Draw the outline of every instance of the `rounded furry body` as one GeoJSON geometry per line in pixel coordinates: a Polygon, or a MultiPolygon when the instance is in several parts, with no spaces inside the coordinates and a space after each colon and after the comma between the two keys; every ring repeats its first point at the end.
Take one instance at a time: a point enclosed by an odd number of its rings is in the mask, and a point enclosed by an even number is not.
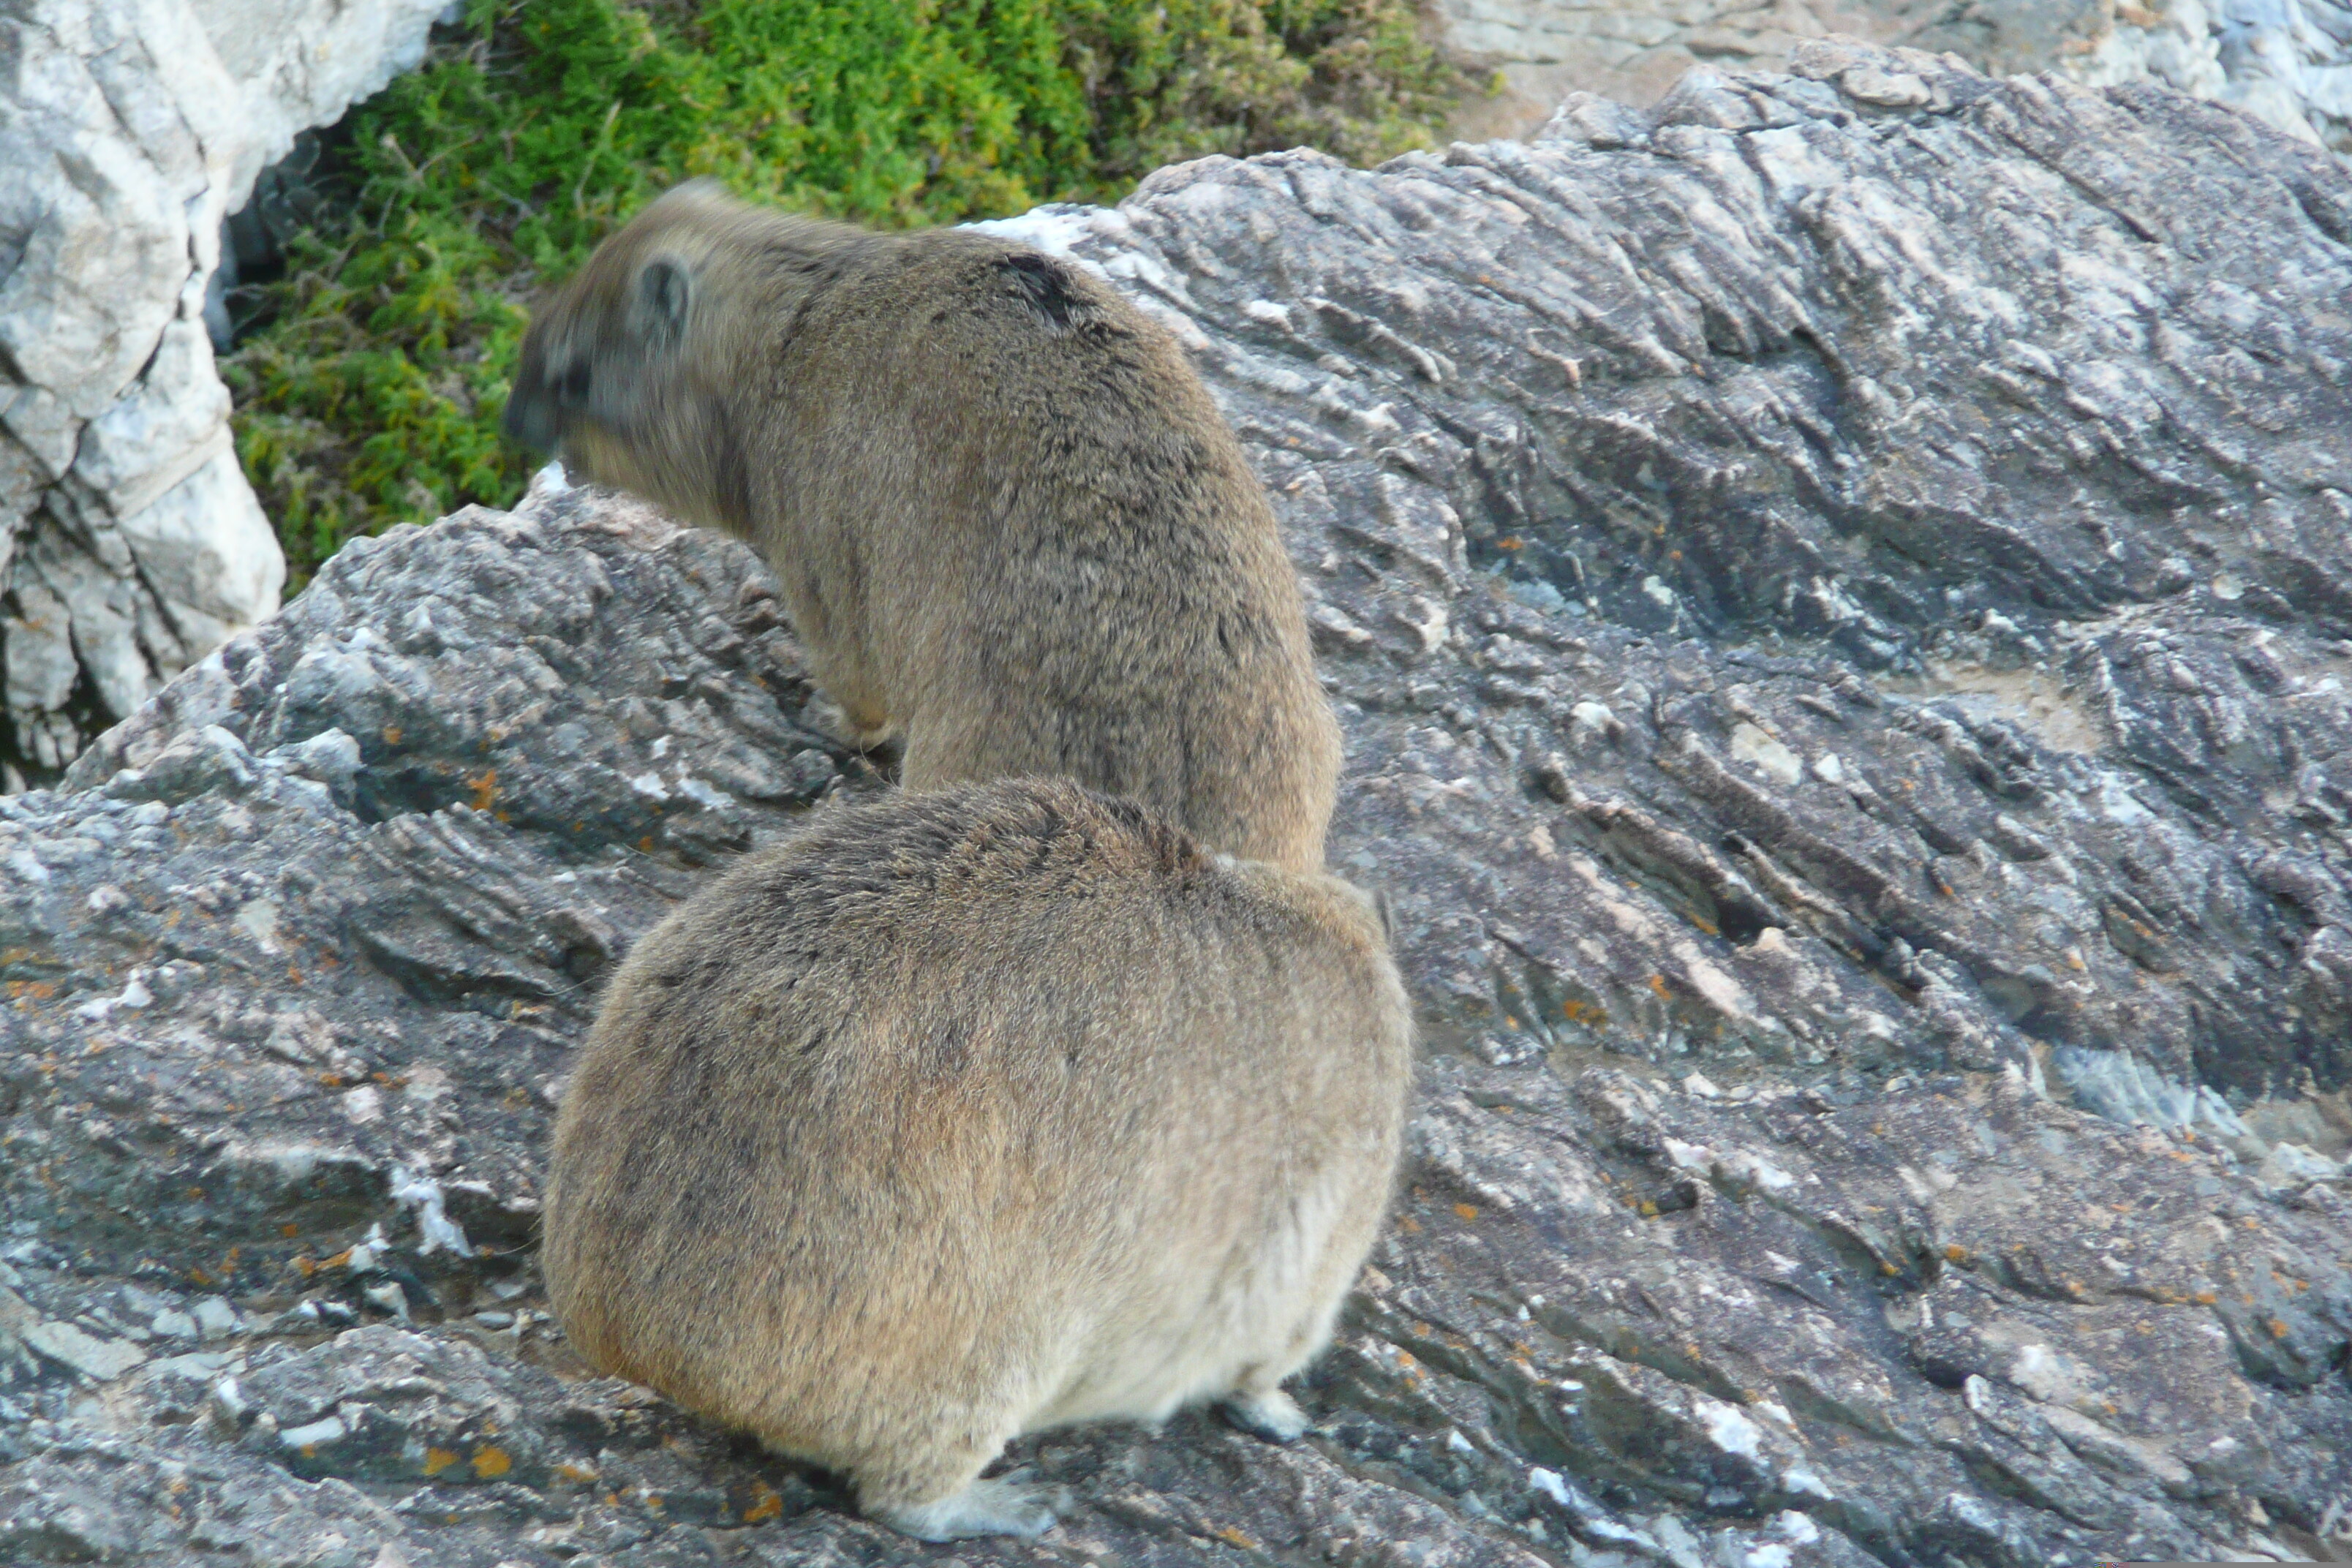
{"type": "Polygon", "coordinates": [[[560,453],[584,479],[635,491],[686,519],[748,538],[778,573],[814,677],[867,744],[899,734],[908,788],[1017,776],[1064,776],[1165,810],[1215,850],[1318,870],[1340,760],[1339,731],[1314,672],[1298,586],[1265,497],[1232,433],[1173,339],[1084,268],[997,238],[954,229],[887,236],[749,208],[693,185],[666,195],[611,238],[534,319],[507,408],[509,433],[560,453]]]}
{"type": "Polygon", "coordinates": [[[1051,1514],[1006,1517],[975,1477],[1014,1435],[1099,1416],[1155,1420],[1198,1400],[1232,1398],[1255,1430],[1304,1422],[1276,1385],[1322,1349],[1390,1199],[1410,1072],[1410,1015],[1377,910],[1341,880],[1213,855],[1152,812],[1057,781],[1014,781],[834,809],[779,850],[743,864],[672,913],[619,968],[563,1102],[555,1138],[543,1258],[552,1300],[572,1343],[595,1365],[851,1477],[867,1511],[925,1536],[1043,1526],[1051,1514]]]}

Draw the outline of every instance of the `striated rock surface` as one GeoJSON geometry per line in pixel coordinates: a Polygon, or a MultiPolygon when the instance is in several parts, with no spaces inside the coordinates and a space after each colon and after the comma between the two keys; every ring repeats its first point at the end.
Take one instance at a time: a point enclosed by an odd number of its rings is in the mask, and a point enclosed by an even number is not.
{"type": "Polygon", "coordinates": [[[228,393],[218,378],[202,316],[226,215],[243,205],[260,170],[285,153],[300,130],[327,122],[418,59],[442,0],[367,0],[295,5],[239,0],[6,0],[0,4],[0,789],[53,778],[91,735],[131,713],[170,677],[277,607],[285,563],[230,447],[228,393]]]}
{"type": "Polygon", "coordinates": [[[1997,74],[2053,70],[2087,86],[2150,81],[2231,104],[2281,131],[2352,155],[2352,6],[2340,0],[2150,0],[2145,5],[2103,0],[1979,0],[1958,6],[1938,0],[1444,0],[1439,8],[1447,39],[1456,49],[1493,64],[1500,79],[1496,94],[1465,108],[1465,130],[1480,134],[1525,134],[1570,90],[1585,90],[1639,106],[1651,105],[1692,68],[1783,68],[1795,47],[1843,33],[1871,43],[1955,52],[1976,68],[1997,74]]]}
{"type": "Polygon", "coordinates": [[[1043,1542],[920,1548],[844,1514],[838,1488],[578,1366],[548,1321],[531,1248],[546,1124],[605,966],[711,866],[883,781],[834,740],[764,574],[740,546],[549,479],[512,514],[477,510],[345,551],[289,609],[189,670],[46,791],[0,804],[0,1559],[391,1563],[992,1562],[1993,1566],[2343,1554],[2352,1517],[2352,1210],[2342,1164],[2352,1063],[2352,184],[2324,153],[2170,92],[1976,78],[1927,55],[1803,48],[1792,75],[1692,79],[1650,114],[1574,99],[1541,136],[1355,172],[1307,153],[1167,170],[1117,211],[1051,208],[1003,226],[1097,266],[1184,335],[1282,509],[1351,751],[1333,860],[1391,896],[1429,1046],[1396,1217],[1304,1399],[1318,1428],[1285,1449],[1188,1417],[1158,1436],[1090,1427],[1021,1444],[1013,1461],[1076,1489],[1081,1506],[1043,1542]]]}

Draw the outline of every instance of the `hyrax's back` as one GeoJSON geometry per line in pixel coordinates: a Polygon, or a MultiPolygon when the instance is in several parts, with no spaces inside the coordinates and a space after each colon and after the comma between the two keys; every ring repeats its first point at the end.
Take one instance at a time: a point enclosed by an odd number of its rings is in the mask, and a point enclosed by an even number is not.
{"type": "Polygon", "coordinates": [[[553,1300],[575,1345],[594,1363],[852,1476],[866,1508],[929,1533],[1006,1439],[1035,1426],[1107,1415],[1156,1418],[1191,1400],[1264,1397],[1320,1347],[1387,1203],[1411,1049],[1406,1005],[1375,912],[1343,882],[1213,857],[1150,812],[1055,780],[954,789],[833,811],[780,850],[731,872],[644,938],[619,971],[562,1107],[556,1137],[545,1258],[553,1300]]]}
{"type": "Polygon", "coordinates": [[[1314,672],[1298,588],[1265,497],[1228,427],[1172,338],[1080,265],[968,231],[885,237],[751,210],[692,189],[665,197],[614,238],[534,323],[509,409],[510,428],[551,442],[589,478],[639,489],[688,517],[747,533],[779,571],[818,679],[864,731],[903,731],[908,787],[1016,776],[1064,776],[1167,810],[1213,849],[1318,869],[1339,766],[1339,735],[1314,672]]]}

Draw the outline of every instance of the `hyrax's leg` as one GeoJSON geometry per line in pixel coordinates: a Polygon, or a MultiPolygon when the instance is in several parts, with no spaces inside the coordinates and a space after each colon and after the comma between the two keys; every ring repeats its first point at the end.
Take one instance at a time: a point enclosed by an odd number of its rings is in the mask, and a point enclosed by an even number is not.
{"type": "Polygon", "coordinates": [[[893,1456],[880,1465],[856,1467],[854,1478],[863,1512],[903,1533],[929,1542],[992,1534],[1036,1536],[1051,1527],[1067,1499],[1054,1489],[1026,1486],[1003,1479],[981,1479],[978,1473],[999,1454],[1014,1430],[1008,1426],[987,1437],[945,1443],[893,1456]]]}
{"type": "Polygon", "coordinates": [[[995,1533],[1034,1538],[1053,1526],[1060,1510],[1068,1505],[1067,1495],[1059,1489],[1033,1486],[998,1479],[974,1479],[947,1498],[920,1505],[867,1510],[875,1518],[902,1533],[931,1542],[995,1533]]]}
{"type": "Polygon", "coordinates": [[[1295,1400],[1279,1387],[1279,1372],[1262,1366],[1251,1368],[1240,1380],[1234,1391],[1219,1404],[1222,1413],[1232,1425],[1264,1440],[1278,1444],[1292,1443],[1307,1431],[1312,1423],[1295,1400]]]}

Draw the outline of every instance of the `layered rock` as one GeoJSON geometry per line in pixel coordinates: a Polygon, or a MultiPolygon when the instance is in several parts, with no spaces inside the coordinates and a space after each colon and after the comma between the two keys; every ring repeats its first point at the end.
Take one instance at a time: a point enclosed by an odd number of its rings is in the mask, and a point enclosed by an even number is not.
{"type": "Polygon", "coordinates": [[[222,222],[303,128],[325,123],[418,59],[440,0],[292,6],[226,0],[11,0],[0,15],[0,763],[10,788],[58,773],[90,735],[131,713],[170,677],[277,607],[284,560],[230,447],[227,393],[217,376],[203,320],[205,289],[218,258],[222,222]]]}
{"type": "Polygon", "coordinates": [[[1569,90],[1586,90],[1639,106],[1650,105],[1692,68],[1782,68],[1795,47],[1843,33],[1874,43],[1955,52],[1977,68],[1998,74],[2053,70],[2089,86],[2150,80],[2239,107],[2277,129],[2352,155],[2352,8],[2339,0],[2153,0],[2146,5],[2102,0],[1987,0],[1959,8],[1934,0],[1669,0],[1627,5],[1569,0],[1444,0],[1444,32],[1455,48],[1495,64],[1500,90],[1465,110],[1469,130],[1517,135],[1535,127],[1569,90]]]}
{"type": "MultiPolygon", "coordinates": [[[[1118,210],[1049,209],[1006,226],[1099,268],[1187,342],[1276,497],[1350,746],[1334,862],[1391,897],[1428,1046],[1397,1214],[1305,1399],[1318,1429],[1284,1449],[1190,1418],[1156,1436],[1093,1427],[1023,1443],[1013,1459],[1076,1489],[1079,1508],[1042,1543],[964,1543],[961,1561],[2008,1564],[2337,1552],[2352,1504],[2352,1214],[2342,1182],[2352,972],[2352,184],[2325,153],[2169,92],[1976,78],[1924,54],[1802,50],[1793,74],[1692,80],[1649,115],[1580,98],[1539,137],[1354,171],[1307,153],[1167,170],[1118,210]]],[[[512,514],[476,510],[345,551],[299,601],[186,673],[47,791],[0,803],[0,1553],[173,1561],[235,1541],[259,1562],[875,1562],[936,1555],[847,1517],[837,1488],[579,1367],[549,1321],[530,1249],[546,1124],[605,966],[711,867],[884,784],[835,741],[761,569],[739,546],[551,479],[512,514]]]]}

